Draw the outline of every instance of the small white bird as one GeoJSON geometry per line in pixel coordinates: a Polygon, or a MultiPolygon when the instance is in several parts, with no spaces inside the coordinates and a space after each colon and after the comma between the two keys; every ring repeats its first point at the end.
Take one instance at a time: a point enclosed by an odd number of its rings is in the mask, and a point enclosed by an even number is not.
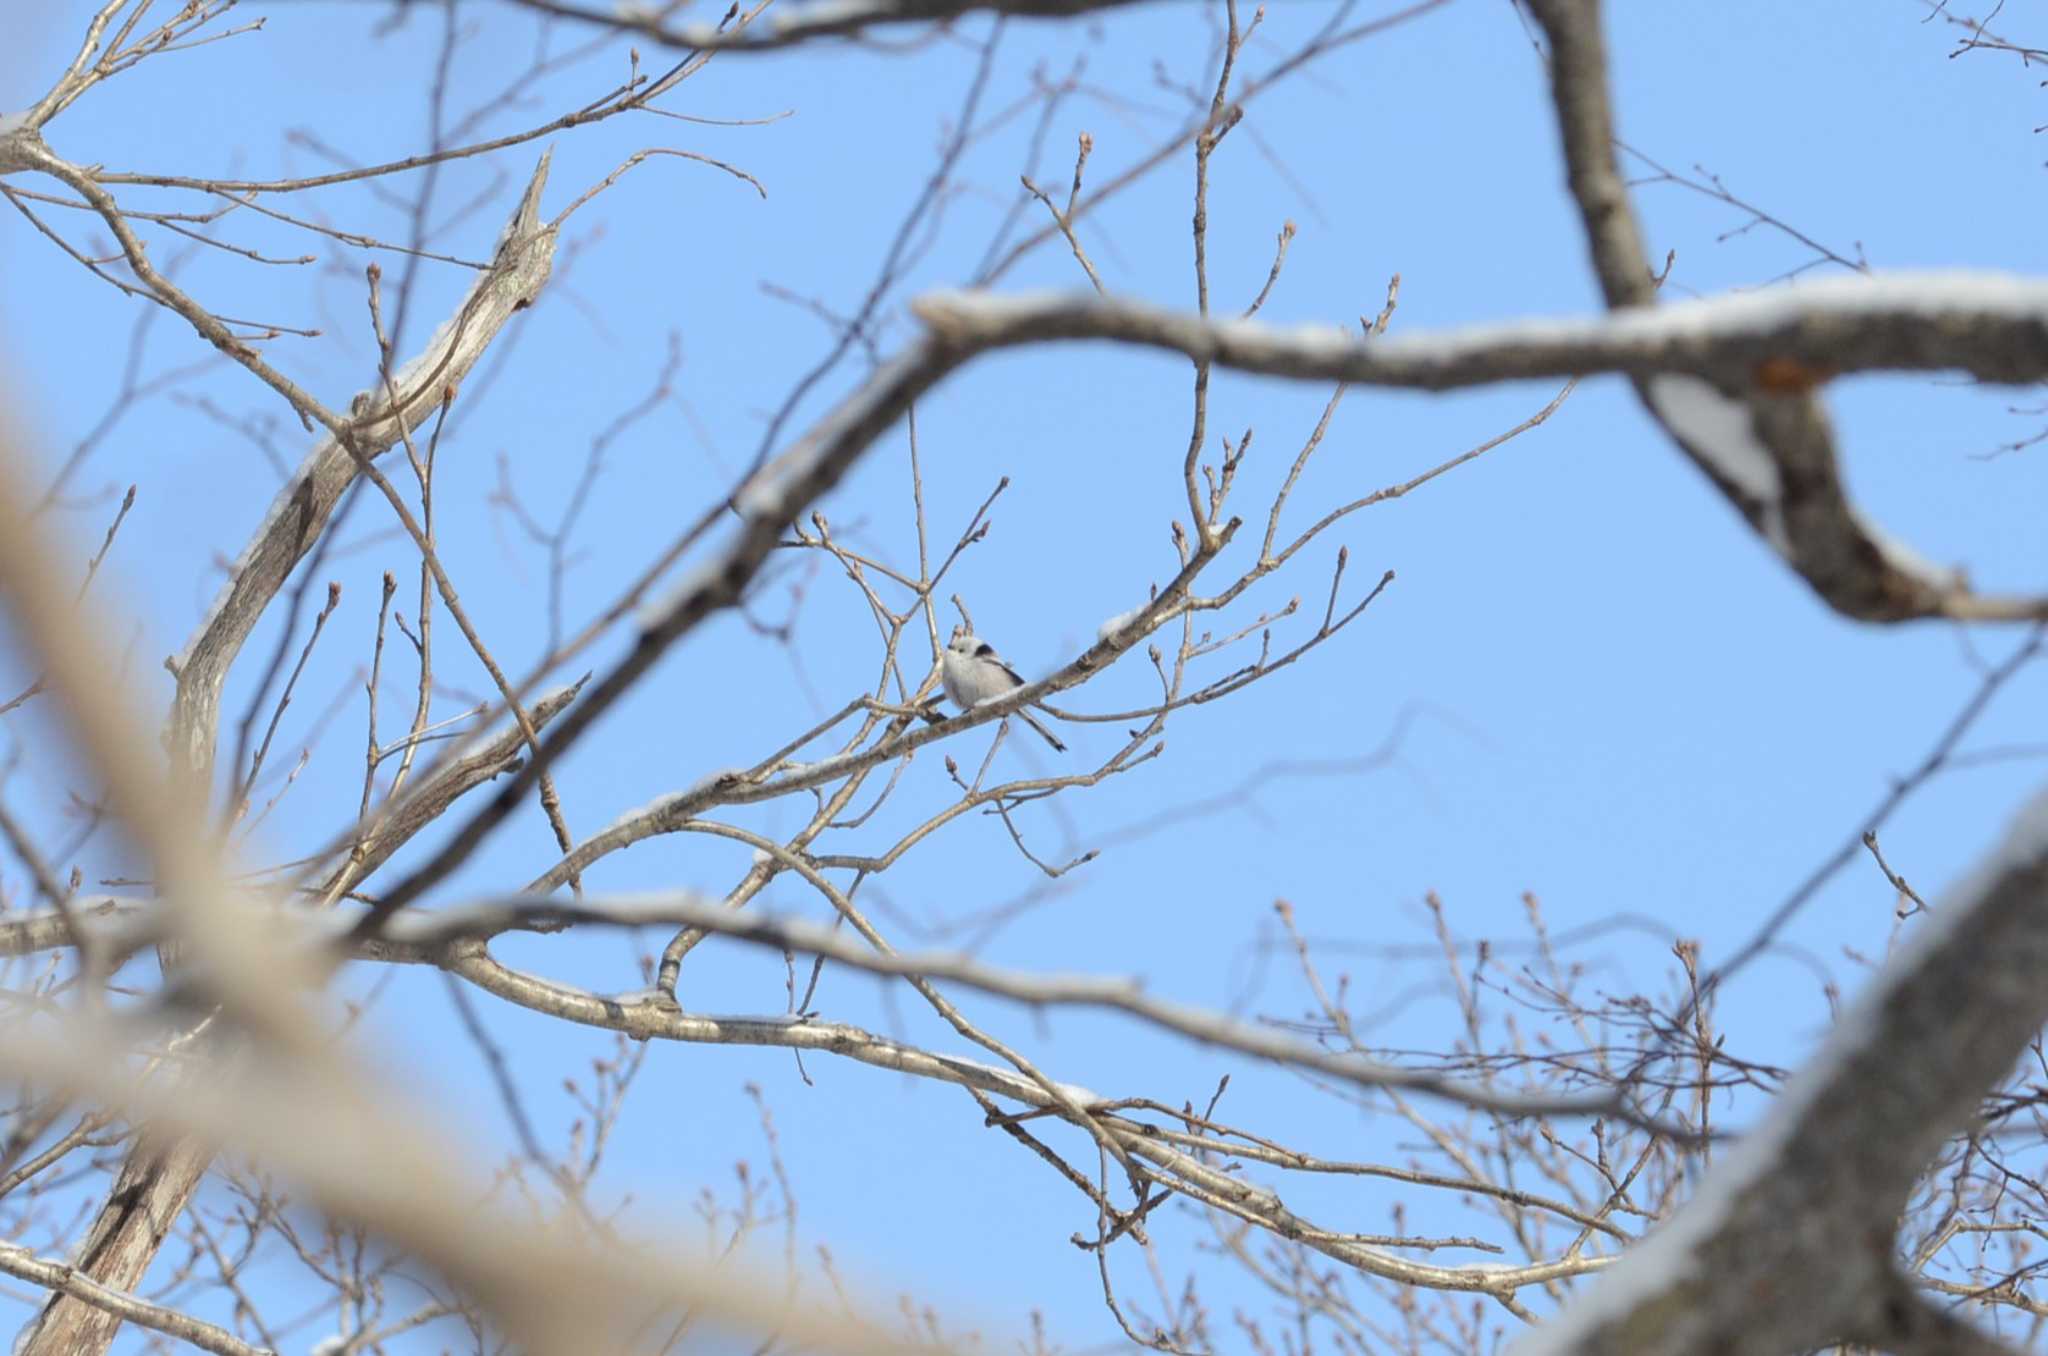
{"type": "MultiPolygon", "coordinates": [[[[942,681],[947,697],[964,711],[983,701],[998,697],[1024,685],[1024,681],[1001,657],[989,643],[966,631],[956,631],[941,657],[942,681]]],[[[1066,746],[1027,711],[1019,710],[1016,714],[1058,751],[1065,752],[1066,746]]]]}

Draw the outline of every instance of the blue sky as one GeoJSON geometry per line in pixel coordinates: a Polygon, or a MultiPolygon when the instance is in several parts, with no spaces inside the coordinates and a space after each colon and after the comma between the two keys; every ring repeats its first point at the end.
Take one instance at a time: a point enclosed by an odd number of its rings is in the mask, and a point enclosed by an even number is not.
{"type": "MultiPolygon", "coordinates": [[[[1620,381],[1583,385],[1547,424],[1406,498],[1359,513],[1240,603],[1241,622],[1298,594],[1318,614],[1337,545],[1349,546],[1348,598],[1390,568],[1399,578],[1358,623],[1294,668],[1172,722],[1161,760],[1023,818],[1053,856],[1282,769],[1235,807],[1115,845],[1050,891],[994,822],[956,823],[870,887],[900,937],[1040,891],[982,954],[1016,968],[1138,975],[1169,997],[1292,1018],[1309,1000],[1273,941],[1272,903],[1283,898],[1359,992],[1392,998],[1370,1041],[1445,1049],[1457,1023],[1437,966],[1371,950],[1428,943],[1427,891],[1467,938],[1522,939],[1525,890],[1557,931],[1623,916],[1653,923],[1580,948],[1604,991],[1668,993],[1670,937],[1699,938],[1709,963],[1730,953],[1926,749],[2015,632],[1850,624],[1823,609],[1645,419],[1620,381]],[[1284,768],[1368,754],[1404,729],[1384,766],[1315,776],[1284,768]]],[[[944,39],[904,53],[822,47],[714,62],[665,104],[699,118],[779,120],[741,128],[622,119],[449,168],[438,192],[434,248],[479,257],[543,146],[555,148],[549,212],[646,145],[675,145],[743,167],[768,195],[701,163],[650,161],[571,218],[555,281],[443,449],[437,495],[444,552],[475,620],[514,672],[540,655],[546,562],[489,501],[501,468],[545,520],[573,489],[594,436],[654,387],[673,335],[683,356],[672,396],[609,445],[568,581],[573,626],[719,495],[831,331],[764,284],[843,313],[857,306],[969,83],[974,51],[944,39]]],[[[1399,272],[1398,331],[1592,309],[1598,300],[1558,160],[1539,58],[1506,0],[1463,0],[1327,59],[1260,98],[1213,162],[1209,259],[1219,313],[1257,293],[1283,220],[1298,228],[1264,319],[1345,323],[1376,312],[1399,272]]],[[[1614,5],[1608,20],[1622,138],[1668,168],[1728,189],[1839,253],[1890,268],[2044,269],[2039,81],[1996,53],[1950,57],[1956,33],[1911,0],[1706,5],[1614,5]]],[[[1094,1223],[1083,1199],[995,1133],[962,1094],[850,1065],[754,1049],[653,1049],[601,1179],[651,1225],[686,1217],[689,1197],[760,1151],[746,1082],[763,1088],[801,1204],[799,1239],[1004,1341],[1041,1307],[1058,1339],[1083,1348],[1113,1337],[1090,1259],[1064,1240],[1094,1223]]],[[[952,577],[986,633],[1030,677],[1062,664],[1170,572],[1190,383],[1183,360],[1067,345],[982,359],[918,407],[932,538],[947,543],[1003,475],[993,528],[952,577]]],[[[325,168],[303,130],[357,164],[416,150],[441,21],[424,9],[381,37],[384,5],[277,3],[263,32],[147,63],[81,100],[48,133],[59,154],[117,169],[264,177],[325,168]]],[[[778,557],[754,615],[796,621],[793,651],[725,615],[689,637],[557,770],[569,823],[580,836],[710,770],[754,760],[871,681],[874,631],[846,580],[815,560],[778,557]]],[[[141,487],[95,597],[137,640],[136,699],[159,708],[169,691],[156,659],[179,646],[278,484],[263,456],[192,403],[269,421],[287,463],[306,448],[294,421],[246,375],[219,367],[130,411],[78,473],[63,523],[82,558],[96,545],[121,486],[141,487]]],[[[1852,495],[1889,532],[1989,587],[2039,588],[2048,467],[2039,448],[1983,458],[2048,420],[2010,412],[2034,396],[1921,377],[1860,379],[1829,391],[1852,495]]],[[[1152,73],[1204,83],[1214,15],[1197,4],[1157,4],[1073,25],[1011,24],[981,108],[985,117],[1084,58],[1087,92],[1064,104],[1030,173],[1063,199],[1076,133],[1093,135],[1092,183],[1137,160],[1179,125],[1185,106],[1152,73]]],[[[1398,1154],[1396,1131],[1302,1085],[1105,1018],[1032,1014],[980,999],[972,1008],[1057,1076],[1107,1093],[1202,1101],[1227,1070],[1242,1121],[1333,1157],[1398,1154]]],[[[0,349],[52,466],[100,418],[137,310],[8,213],[0,229],[0,349]]],[[[237,217],[237,243],[320,261],[296,270],[203,253],[179,277],[218,310],[324,330],[268,351],[333,404],[369,379],[360,253],[237,217]]],[[[1735,1049],[1794,1062],[1826,1020],[1820,973],[1850,987],[1889,934],[1893,892],[1860,858],[1729,991],[1720,1014],[1735,1049]]],[[[1525,384],[1447,397],[1353,391],[1295,498],[1288,522],[1414,475],[1534,414],[1555,389],[1525,384]]],[[[363,663],[385,569],[410,617],[418,563],[366,499],[325,570],[345,596],[279,735],[287,763],[363,663]]],[[[1675,294],[1760,285],[1813,261],[1797,239],[1669,182],[1636,190],[1653,256],[1676,250],[1675,294]]],[[[378,1002],[363,1049],[504,1145],[511,1133],[433,975],[400,975],[378,1002]]],[[[2012,757],[1937,779],[1883,835],[1888,859],[1925,893],[1956,876],[2041,775],[2040,758],[2012,757]]],[[[1033,124],[1026,113],[978,140],[888,317],[885,352],[913,333],[902,300],[970,277],[1015,195],[1033,124]]],[[[1191,306],[1189,160],[1183,153],[1082,227],[1111,290],[1191,306]]],[[[1211,436],[1257,430],[1238,496],[1254,526],[1328,392],[1219,373],[1211,389],[1211,436]]],[[[358,692],[247,853],[271,861],[310,849],[347,820],[361,776],[358,692]]],[[[842,536],[886,561],[915,561],[900,428],[822,506],[842,536]]],[[[559,1080],[611,1042],[480,1000],[543,1121],[566,1122],[559,1080]]],[[[644,842],[590,874],[600,889],[725,888],[747,865],[733,844],[678,837],[644,842]]],[[[495,92],[533,49],[530,18],[473,4],[453,69],[458,113],[495,92]]],[[[685,968],[685,1004],[724,1013],[783,1009],[780,959],[712,946],[685,968]]],[[[506,959],[600,991],[638,988],[626,940],[571,937],[504,945],[506,959]]],[[[84,9],[27,15],[28,40],[0,68],[0,108],[30,103],[75,43],[84,9]]],[[[523,883],[556,856],[536,810],[495,837],[442,898],[523,883]]],[[[872,982],[828,973],[821,1009],[953,1050],[958,1039],[872,982]]],[[[625,65],[617,49],[553,77],[484,131],[535,124],[606,89],[625,65]]],[[[2036,666],[2007,689],[1965,748],[2039,745],[2046,673],[2036,666]]],[[[879,818],[836,850],[868,851],[946,802],[943,768],[922,757],[879,818]]],[[[1185,1218],[1158,1229],[1170,1276],[1195,1263],[1217,1315],[1267,1302],[1191,1246],[1203,1226],[1185,1218]]],[[[395,207],[354,186],[300,198],[295,209],[370,234],[401,229],[395,207]]],[[[1290,1183],[1289,1201],[1376,1231],[1398,1192],[1290,1183]]],[[[1326,5],[1274,4],[1245,64],[1263,71],[1327,17],[1326,5]]],[[[1066,700],[1086,711],[1136,706],[1152,688],[1140,653],[1066,700]]],[[[1007,291],[1086,286],[1064,247],[1041,246],[998,284],[1007,291]]],[[[165,315],[148,332],[145,373],[205,359],[206,347],[165,315]]],[[[469,278],[427,267],[407,330],[416,345],[469,278]]],[[[470,694],[489,684],[443,623],[439,677],[470,694]]],[[[856,355],[797,409],[800,429],[864,375],[856,355]]],[[[225,709],[238,716],[274,629],[253,640],[225,709]]],[[[791,831],[809,803],[732,814],[762,832],[791,831]]],[[[997,765],[1013,774],[1050,765],[1028,741],[1006,742],[997,765]]],[[[779,882],[767,903],[818,917],[820,903],[779,882]]],[[[48,731],[12,716],[8,733],[47,758],[48,731]]],[[[1075,731],[1076,762],[1114,747],[1101,728],[1075,731]]],[[[384,710],[397,723],[412,676],[402,663],[384,710]]],[[[986,729],[947,751],[978,762],[986,729]]]]}

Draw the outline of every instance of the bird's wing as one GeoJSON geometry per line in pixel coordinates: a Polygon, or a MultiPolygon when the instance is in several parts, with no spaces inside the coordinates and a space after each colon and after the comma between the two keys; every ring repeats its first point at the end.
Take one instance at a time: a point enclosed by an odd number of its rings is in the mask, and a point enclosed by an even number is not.
{"type": "Polygon", "coordinates": [[[989,642],[981,641],[976,648],[975,657],[999,669],[1017,686],[1023,686],[1025,681],[995,650],[989,642]]]}

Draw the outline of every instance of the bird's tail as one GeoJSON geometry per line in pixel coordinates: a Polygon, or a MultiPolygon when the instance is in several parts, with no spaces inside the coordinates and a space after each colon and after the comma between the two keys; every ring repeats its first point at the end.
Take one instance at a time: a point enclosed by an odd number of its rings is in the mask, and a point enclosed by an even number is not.
{"type": "Polygon", "coordinates": [[[1017,714],[1027,723],[1057,751],[1066,752],[1068,748],[1064,743],[1028,712],[1020,710],[1017,714]]]}

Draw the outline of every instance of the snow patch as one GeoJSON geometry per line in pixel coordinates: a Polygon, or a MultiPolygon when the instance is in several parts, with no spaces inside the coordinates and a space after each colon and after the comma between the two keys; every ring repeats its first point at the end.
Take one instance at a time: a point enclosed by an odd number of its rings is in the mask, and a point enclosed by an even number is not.
{"type": "Polygon", "coordinates": [[[677,798],[680,793],[665,793],[652,801],[621,813],[612,821],[588,837],[587,842],[604,838],[659,813],[669,802],[677,798]]]}
{"type": "Polygon", "coordinates": [[[1783,486],[1776,463],[1754,433],[1746,403],[1723,394],[1709,382],[1693,376],[1663,375],[1652,378],[1647,385],[1651,403],[1661,419],[1723,477],[1758,503],[1771,503],[1780,498],[1783,486]]]}
{"type": "Polygon", "coordinates": [[[738,767],[728,767],[715,770],[702,776],[678,793],[677,798],[695,797],[711,790],[721,783],[739,780],[745,776],[747,769],[738,767]]]}
{"type": "Polygon", "coordinates": [[[1873,543],[1886,563],[1899,572],[1912,577],[1938,591],[1958,590],[1965,586],[1962,570],[1940,567],[1898,539],[1891,536],[1851,505],[1848,513],[1858,527],[1873,543]]]}
{"type": "MultiPolygon", "coordinates": [[[[1650,308],[1632,308],[1595,318],[1530,318],[1455,330],[1439,335],[1411,335],[1375,341],[1375,352],[1405,361],[1466,355],[1474,350],[1528,344],[1577,343],[1596,338],[1628,346],[1654,347],[1671,341],[1763,334],[1783,329],[1817,312],[1848,319],[1905,313],[1931,319],[1971,312],[2011,319],[2036,319],[2048,314],[2048,280],[2012,274],[1958,270],[1906,272],[1818,279],[1749,292],[1725,294],[1650,308]]],[[[1254,322],[1233,322],[1250,333],[1276,334],[1254,322]]],[[[1292,330],[1294,336],[1320,339],[1322,329],[1292,330]]]]}
{"type": "Polygon", "coordinates": [[[1782,480],[1774,458],[1755,435],[1746,403],[1728,396],[1700,377],[1667,374],[1651,378],[1645,386],[1653,409],[1672,432],[1720,477],[1760,507],[1759,530],[1779,556],[1791,560],[1792,548],[1782,509],[1782,480]]]}
{"type": "Polygon", "coordinates": [[[1108,641],[1112,636],[1128,627],[1145,609],[1145,604],[1127,611],[1117,614],[1107,619],[1099,626],[1096,634],[1098,641],[1108,641]]]}
{"type": "MultiPolygon", "coordinates": [[[[966,1057],[950,1054],[939,1054],[935,1057],[949,1067],[959,1070],[978,1072],[993,1079],[999,1084],[1012,1084],[1029,1081],[1011,1067],[994,1065],[966,1057]]],[[[1106,1104],[1110,1100],[1084,1086],[1054,1080],[1052,1085],[1063,1095],[1085,1110],[1106,1104]]]]}
{"type": "Polygon", "coordinates": [[[725,768],[706,774],[681,790],[666,793],[640,806],[624,811],[608,824],[590,837],[592,841],[629,828],[645,820],[657,817],[667,812],[679,803],[712,790],[721,782],[738,778],[744,774],[745,769],[725,768]]]}
{"type": "MultiPolygon", "coordinates": [[[[1816,315],[1847,321],[1904,315],[1926,320],[1954,320],[1972,315],[2036,322],[2048,316],[2048,279],[1990,272],[1930,271],[1828,278],[1592,317],[1535,317],[1426,334],[1373,339],[1370,350],[1390,365],[1440,366],[1469,360],[1476,352],[1580,346],[1651,353],[1671,344],[1778,334],[1816,315]]],[[[912,308],[943,331],[948,320],[993,330],[1064,309],[1117,306],[1072,294],[1042,292],[1001,296],[952,290],[927,293],[912,308]]],[[[1314,356],[1337,358],[1361,350],[1356,332],[1320,325],[1281,328],[1241,319],[1203,327],[1221,341],[1252,351],[1285,348],[1314,356]]]]}
{"type": "Polygon", "coordinates": [[[816,450],[816,438],[807,434],[752,475],[733,498],[734,507],[748,519],[771,519],[779,523],[789,520],[793,511],[786,501],[794,474],[808,469],[816,450]]]}
{"type": "Polygon", "coordinates": [[[715,559],[700,563],[687,571],[669,587],[642,604],[635,612],[635,624],[642,633],[658,630],[688,598],[709,583],[723,566],[722,562],[715,559]]]}

